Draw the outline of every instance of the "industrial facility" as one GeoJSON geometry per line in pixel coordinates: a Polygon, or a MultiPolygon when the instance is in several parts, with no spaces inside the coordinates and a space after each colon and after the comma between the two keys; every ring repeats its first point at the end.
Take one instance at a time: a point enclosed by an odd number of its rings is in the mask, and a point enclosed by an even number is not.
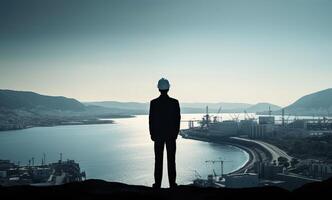
{"type": "Polygon", "coordinates": [[[81,172],[80,169],[79,164],[73,160],[69,160],[63,161],[62,158],[57,162],[55,163],[46,164],[44,158],[41,165],[34,165],[34,158],[32,158],[27,166],[21,166],[18,164],[11,163],[9,160],[0,160],[0,185],[4,186],[23,185],[47,186],[54,185],[59,185],[72,182],[76,182],[80,181],[85,180],[86,176],[85,172],[81,172]]]}
{"type": "Polygon", "coordinates": [[[253,139],[276,136],[286,134],[291,134],[301,136],[305,136],[314,134],[327,133],[332,134],[332,119],[325,117],[300,118],[295,116],[291,120],[289,114],[286,118],[284,108],[281,116],[272,116],[270,110],[269,115],[257,116],[250,115],[244,110],[244,119],[239,120],[239,115],[233,114],[231,120],[223,120],[220,115],[221,107],[216,115],[210,115],[208,111],[208,107],[206,107],[206,113],[201,120],[188,120],[188,129],[182,130],[181,134],[185,137],[189,135],[193,136],[197,135],[212,136],[246,136],[249,138],[253,139]],[[199,125],[195,127],[195,123],[199,125]]]}
{"type": "Polygon", "coordinates": [[[268,115],[263,115],[257,116],[244,112],[244,119],[239,120],[239,114],[230,114],[232,119],[223,120],[220,114],[221,108],[215,115],[210,115],[206,106],[206,113],[201,120],[188,120],[188,129],[181,130],[181,137],[212,142],[219,142],[234,145],[244,149],[252,156],[251,161],[242,169],[236,171],[229,174],[223,174],[223,161],[208,161],[221,164],[221,174],[218,176],[214,170],[206,179],[202,178],[196,174],[196,178],[192,185],[203,187],[225,187],[236,188],[266,186],[276,186],[291,190],[297,188],[306,183],[320,181],[332,176],[331,166],[328,162],[316,161],[305,163],[301,160],[290,156],[284,151],[273,145],[266,143],[264,139],[286,136],[299,137],[305,137],[326,134],[332,134],[332,119],[325,117],[299,117],[294,116],[291,120],[289,115],[285,116],[285,111],[283,108],[281,116],[273,116],[269,110],[268,115]]]}

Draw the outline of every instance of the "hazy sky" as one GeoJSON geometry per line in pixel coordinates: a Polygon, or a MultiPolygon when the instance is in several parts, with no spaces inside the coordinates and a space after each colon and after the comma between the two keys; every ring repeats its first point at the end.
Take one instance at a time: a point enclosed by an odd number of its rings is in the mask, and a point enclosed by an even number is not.
{"type": "Polygon", "coordinates": [[[202,0],[171,0],[93,1],[47,0],[33,1],[0,0],[0,89],[28,90],[46,94],[72,97],[82,101],[103,100],[138,101],[145,102],[158,95],[156,83],[160,77],[167,77],[171,83],[171,95],[183,102],[244,102],[248,103],[269,102],[285,106],[305,94],[332,87],[332,0],[220,0],[216,1],[202,0]]]}

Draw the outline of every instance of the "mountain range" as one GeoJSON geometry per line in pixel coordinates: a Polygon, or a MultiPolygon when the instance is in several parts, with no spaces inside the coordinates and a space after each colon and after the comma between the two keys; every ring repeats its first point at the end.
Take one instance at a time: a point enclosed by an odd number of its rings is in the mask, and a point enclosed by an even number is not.
{"type": "Polygon", "coordinates": [[[332,113],[332,88],[328,88],[330,89],[327,89],[310,94],[304,96],[300,98],[292,104],[284,108],[286,113],[296,115],[317,115],[330,116],[332,113]]]}
{"type": "MultiPolygon", "coordinates": [[[[149,110],[149,103],[108,101],[94,102],[80,102],[76,99],[59,96],[50,96],[38,94],[33,92],[6,90],[0,90],[0,127],[6,127],[6,130],[12,127],[22,127],[42,125],[56,125],[65,122],[75,120],[79,120],[84,123],[86,120],[97,119],[103,117],[109,118],[124,117],[128,117],[132,115],[143,114],[147,114],[149,110]]],[[[205,113],[207,105],[210,113],[223,112],[221,113],[242,112],[265,114],[271,110],[273,114],[280,114],[282,108],[276,105],[269,103],[259,103],[255,104],[239,103],[231,103],[222,102],[218,103],[181,103],[181,113],[205,113]]],[[[292,104],[284,108],[286,114],[295,115],[318,115],[329,116],[332,112],[332,90],[331,88],[303,96],[292,104]]]]}
{"type": "MultiPolygon", "coordinates": [[[[143,114],[147,114],[149,109],[149,103],[109,101],[91,102],[80,102],[76,99],[59,96],[51,96],[43,95],[32,92],[7,90],[0,90],[0,109],[10,111],[27,111],[37,113],[43,115],[90,115],[121,114],[126,115],[143,114]]],[[[181,103],[181,109],[182,113],[202,113],[206,112],[206,105],[209,109],[209,112],[214,113],[219,111],[227,113],[228,112],[235,112],[266,113],[270,108],[273,114],[281,114],[281,107],[270,103],[259,103],[255,104],[222,102],[216,103],[205,103],[201,102],[193,103],[185,103],[181,103]]],[[[284,107],[286,114],[299,115],[330,115],[332,112],[332,88],[327,89],[303,96],[297,100],[291,105],[284,107]]]]}
{"type": "Polygon", "coordinates": [[[58,96],[50,96],[42,95],[32,92],[5,90],[0,90],[0,131],[7,130],[21,129],[30,127],[39,126],[70,125],[68,124],[93,124],[112,123],[112,120],[99,120],[99,118],[109,118],[130,117],[129,112],[124,113],[124,110],[113,109],[92,105],[87,106],[75,99],[58,96]]]}
{"type": "MultiPolygon", "coordinates": [[[[254,105],[245,103],[233,103],[221,102],[219,103],[181,103],[181,113],[202,113],[206,112],[206,106],[208,106],[209,112],[214,113],[218,112],[219,110],[224,113],[243,112],[245,111],[254,113],[255,112],[268,111],[270,106],[272,111],[276,111],[282,108],[274,104],[266,103],[259,103],[254,105]]],[[[85,102],[84,105],[93,105],[105,107],[113,109],[120,109],[147,114],[149,109],[149,103],[128,102],[108,101],[104,101],[100,102],[85,102]]]]}
{"type": "Polygon", "coordinates": [[[85,106],[81,103],[75,99],[58,96],[50,96],[42,95],[32,92],[20,91],[4,90],[0,90],[0,107],[4,108],[13,109],[39,109],[46,110],[77,111],[85,111],[85,106]]]}

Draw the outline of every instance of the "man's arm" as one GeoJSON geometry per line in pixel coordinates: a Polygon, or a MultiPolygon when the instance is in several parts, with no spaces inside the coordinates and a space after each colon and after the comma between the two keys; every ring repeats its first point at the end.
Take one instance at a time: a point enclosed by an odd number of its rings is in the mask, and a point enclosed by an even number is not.
{"type": "Polygon", "coordinates": [[[152,140],[154,141],[154,130],[153,126],[154,120],[154,107],[152,101],[150,102],[149,117],[149,129],[150,135],[152,140]]]}
{"type": "Polygon", "coordinates": [[[177,100],[176,103],[176,108],[175,112],[176,110],[175,121],[176,133],[178,136],[178,134],[180,130],[180,124],[181,118],[179,102],[177,100]]]}

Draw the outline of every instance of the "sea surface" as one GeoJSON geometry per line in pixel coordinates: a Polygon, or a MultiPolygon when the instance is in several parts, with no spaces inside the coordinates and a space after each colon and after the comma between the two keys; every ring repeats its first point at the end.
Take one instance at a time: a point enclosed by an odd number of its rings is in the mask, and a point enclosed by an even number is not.
{"type": "MultiPolygon", "coordinates": [[[[72,159],[79,163],[82,171],[85,171],[88,179],[100,179],[138,185],[146,185],[150,186],[153,182],[154,158],[153,143],[150,139],[148,128],[148,115],[139,115],[131,118],[114,119],[115,124],[85,125],[75,125],[48,127],[37,127],[28,129],[11,131],[0,132],[0,159],[8,159],[16,163],[20,162],[21,165],[26,165],[29,159],[34,158],[35,164],[40,164],[44,153],[46,154],[46,162],[57,162],[60,158],[60,153],[63,153],[63,160],[72,159]]],[[[221,169],[220,164],[214,164],[206,163],[207,160],[224,160],[224,173],[229,173],[243,166],[249,160],[249,155],[243,150],[233,146],[216,144],[186,139],[184,139],[179,136],[177,142],[177,182],[180,184],[187,184],[192,182],[192,180],[199,176],[203,178],[214,172],[220,175],[221,169]]],[[[200,119],[203,114],[182,114],[181,128],[187,128],[187,120],[194,119],[200,119]]],[[[168,186],[166,156],[164,156],[163,188],[168,186]]],[[[233,115],[227,115],[226,118],[231,118],[233,115]]]]}

